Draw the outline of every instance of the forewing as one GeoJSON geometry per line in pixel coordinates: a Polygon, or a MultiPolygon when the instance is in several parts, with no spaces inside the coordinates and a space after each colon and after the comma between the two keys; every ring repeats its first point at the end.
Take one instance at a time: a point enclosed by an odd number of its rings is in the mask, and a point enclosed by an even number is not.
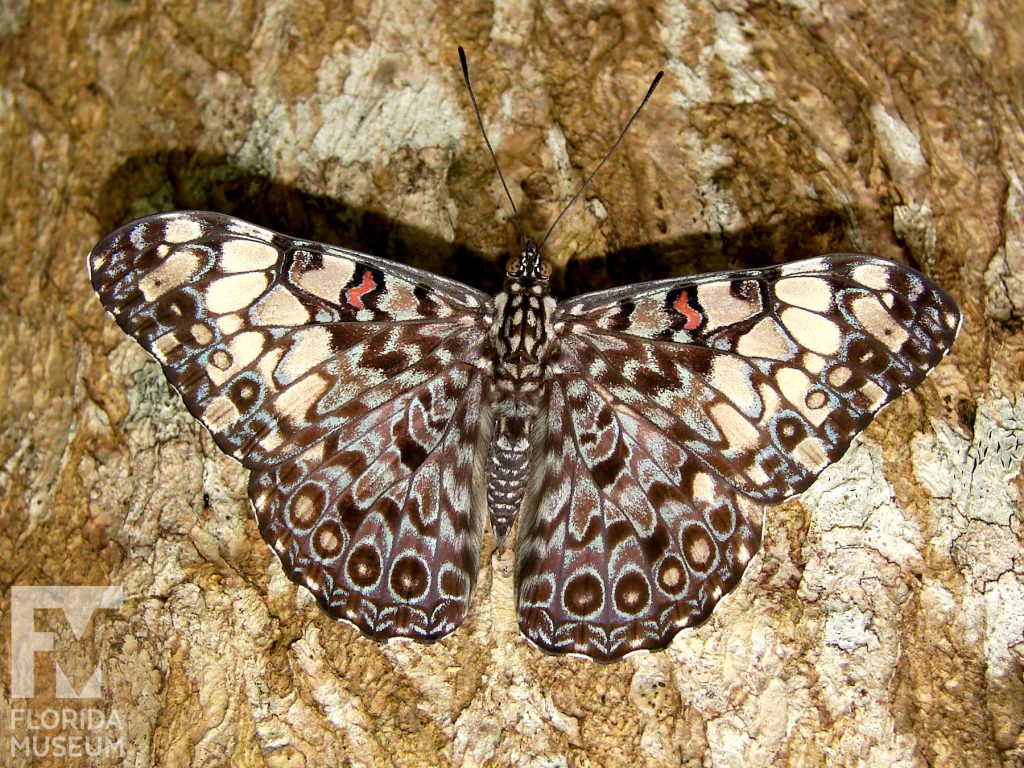
{"type": "Polygon", "coordinates": [[[332,432],[343,429],[354,410],[424,383],[432,369],[456,359],[475,363],[483,336],[482,315],[490,299],[466,286],[398,264],[314,242],[292,239],[218,213],[185,211],[147,217],[121,228],[102,240],[88,256],[93,285],[102,302],[121,327],[154,355],[192,413],[209,429],[220,448],[249,467],[271,465],[292,456],[332,432]]]}
{"type": "Polygon", "coordinates": [[[249,491],[265,538],[277,551],[290,578],[311,588],[325,608],[377,637],[404,636],[430,640],[450,632],[464,616],[476,573],[483,513],[470,500],[483,386],[479,370],[489,297],[460,284],[379,258],[283,236],[221,214],[188,211],[154,216],[129,224],[105,238],[88,256],[93,286],[119,325],[154,355],[192,413],[210,430],[218,445],[253,471],[249,491]]]}
{"type": "Polygon", "coordinates": [[[779,268],[713,274],[692,279],[655,282],[581,297],[559,304],[558,317],[567,362],[610,393],[614,407],[630,409],[653,424],[735,489],[763,503],[777,502],[807,488],[824,467],[838,459],[881,407],[917,384],[948,351],[960,326],[960,314],[954,302],[942,289],[914,270],[871,256],[835,255],[799,262],[779,268]]]}

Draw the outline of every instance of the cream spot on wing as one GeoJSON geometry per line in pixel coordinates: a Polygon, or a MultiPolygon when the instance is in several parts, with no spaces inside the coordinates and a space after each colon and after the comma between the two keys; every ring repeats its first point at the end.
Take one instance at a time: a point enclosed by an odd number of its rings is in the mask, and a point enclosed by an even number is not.
{"type": "Polygon", "coordinates": [[[838,366],[829,371],[827,378],[828,384],[834,388],[841,388],[849,381],[852,375],[852,371],[849,367],[843,366],[838,366]]]}
{"type": "MultiPolygon", "coordinates": [[[[91,253],[90,258],[89,271],[91,275],[97,274],[105,269],[110,257],[110,252],[91,253]]],[[[159,254],[161,257],[165,254],[159,254]]]]}
{"type": "Polygon", "coordinates": [[[280,417],[296,424],[304,424],[307,420],[307,412],[313,404],[317,402],[329,386],[328,380],[320,374],[311,374],[289,386],[280,393],[274,401],[274,406],[280,417]]]}
{"type": "Polygon", "coordinates": [[[215,321],[223,336],[226,337],[236,334],[242,327],[242,321],[239,315],[229,314],[218,317],[215,321]]]}
{"type": "Polygon", "coordinates": [[[166,364],[172,351],[181,345],[173,332],[169,332],[155,340],[152,344],[152,350],[154,354],[160,362],[166,364]]]}
{"type": "Polygon", "coordinates": [[[746,357],[754,357],[786,361],[793,357],[792,345],[788,342],[777,322],[772,318],[765,318],[757,323],[751,330],[741,336],[736,348],[737,353],[746,357]]]}
{"type": "Polygon", "coordinates": [[[807,468],[813,471],[817,471],[823,468],[827,463],[827,458],[824,444],[818,438],[812,437],[807,437],[798,444],[793,452],[794,458],[807,468]]]}
{"type": "Polygon", "coordinates": [[[720,355],[715,357],[710,371],[708,375],[708,383],[736,405],[745,414],[754,415],[760,412],[761,402],[752,382],[752,367],[737,356],[720,355]]]}
{"type": "Polygon", "coordinates": [[[727,450],[744,451],[756,450],[759,433],[752,423],[728,403],[723,402],[710,406],[709,412],[725,438],[727,445],[727,450]]]}
{"type": "Polygon", "coordinates": [[[208,288],[205,295],[206,304],[210,311],[216,314],[223,314],[233,312],[249,305],[259,297],[267,287],[269,283],[269,277],[264,273],[256,272],[238,274],[216,280],[208,288]]]}
{"type": "Polygon", "coordinates": [[[211,355],[210,360],[211,364],[219,370],[224,371],[230,367],[232,359],[230,355],[223,349],[218,349],[211,355]]]}
{"type": "Polygon", "coordinates": [[[787,277],[793,275],[799,275],[809,270],[822,265],[814,263],[820,261],[816,259],[814,260],[803,260],[781,265],[779,268],[779,274],[783,277],[787,277]]]}
{"type": "Polygon", "coordinates": [[[705,333],[726,326],[741,322],[748,319],[761,310],[759,295],[756,291],[756,286],[751,287],[754,298],[749,300],[733,295],[730,282],[725,281],[717,281],[697,286],[698,301],[703,309],[706,317],[705,333]]]}
{"type": "Polygon", "coordinates": [[[330,334],[325,327],[315,326],[298,331],[293,335],[291,344],[274,375],[274,380],[279,383],[287,383],[295,380],[311,369],[319,365],[331,357],[333,353],[330,334]]]}
{"type": "Polygon", "coordinates": [[[212,432],[221,432],[230,425],[238,416],[238,412],[233,402],[225,396],[218,396],[209,402],[203,412],[202,421],[212,432]]]}
{"type": "Polygon", "coordinates": [[[873,290],[882,291],[889,288],[889,278],[888,271],[880,266],[868,264],[856,267],[851,273],[854,280],[868,288],[873,290]]]}
{"type": "Polygon", "coordinates": [[[278,450],[283,442],[283,437],[280,431],[276,429],[272,429],[259,439],[260,446],[264,452],[271,454],[278,450]]]}
{"type": "MultiPolygon", "coordinates": [[[[285,352],[283,348],[279,346],[273,346],[268,348],[264,354],[260,357],[255,366],[260,375],[268,382],[273,382],[275,373],[285,352]]],[[[353,396],[357,393],[353,392],[353,396]]]]}
{"type": "Polygon", "coordinates": [[[760,486],[769,482],[769,477],[760,463],[754,462],[747,467],[746,474],[750,481],[754,484],[760,486]]]}
{"type": "Polygon", "coordinates": [[[257,508],[262,507],[266,502],[270,494],[269,488],[264,488],[257,491],[255,495],[252,499],[257,508]]]}
{"type": "Polygon", "coordinates": [[[863,296],[851,302],[851,308],[855,316],[861,323],[867,332],[887,346],[892,351],[897,353],[909,337],[905,329],[895,321],[878,299],[872,296],[863,296]]]}
{"type": "Polygon", "coordinates": [[[214,338],[212,333],[206,325],[201,323],[194,323],[190,329],[190,333],[197,343],[203,346],[210,344],[214,338]]]}
{"type": "Polygon", "coordinates": [[[788,304],[817,312],[826,312],[831,309],[833,295],[828,283],[823,279],[816,277],[801,276],[782,279],[774,285],[775,295],[782,301],[788,304]]]}
{"type": "Polygon", "coordinates": [[[241,238],[225,240],[220,247],[219,266],[226,272],[236,273],[263,270],[270,268],[278,262],[279,256],[277,249],[267,243],[241,238]]]}
{"type": "Polygon", "coordinates": [[[895,301],[895,297],[893,293],[889,291],[885,291],[881,296],[881,300],[886,308],[891,310],[893,308],[895,301]]]}
{"type": "Polygon", "coordinates": [[[741,544],[737,547],[736,556],[738,561],[741,565],[747,563],[751,557],[751,553],[746,544],[741,544]]]}
{"type": "Polygon", "coordinates": [[[823,393],[819,391],[808,392],[800,409],[799,409],[808,421],[819,428],[832,412],[826,405],[827,401],[823,393]]]}
{"type": "Polygon", "coordinates": [[[334,532],[329,528],[326,527],[321,529],[317,532],[319,549],[325,552],[332,552],[338,548],[340,541],[334,532]]]}
{"type": "Polygon", "coordinates": [[[326,454],[324,442],[322,441],[301,452],[300,457],[301,462],[306,465],[317,465],[321,463],[325,460],[326,454]]]}
{"type": "Polygon", "coordinates": [[[767,384],[762,384],[759,388],[762,401],[764,405],[760,424],[763,426],[769,423],[778,411],[781,404],[781,401],[775,389],[767,384]]]}
{"type": "Polygon", "coordinates": [[[166,221],[164,235],[164,240],[171,243],[180,243],[192,241],[200,237],[202,233],[202,227],[198,222],[184,217],[175,217],[166,221]]]}
{"type": "Polygon", "coordinates": [[[815,410],[823,407],[827,403],[827,398],[825,394],[819,390],[808,393],[806,400],[806,404],[809,409],[815,410]]]}
{"type": "Polygon", "coordinates": [[[688,542],[686,546],[686,552],[687,560],[693,565],[699,567],[708,565],[713,557],[710,538],[706,533],[702,535],[688,537],[688,542]]]}
{"type": "Polygon", "coordinates": [[[794,405],[803,413],[807,415],[806,399],[812,383],[803,371],[793,368],[780,368],[776,374],[776,380],[783,395],[790,403],[794,405]]]}
{"type": "Polygon", "coordinates": [[[792,336],[799,344],[807,349],[827,355],[833,355],[839,350],[841,343],[841,335],[839,326],[835,323],[822,316],[797,307],[789,307],[780,313],[781,320],[792,336]]]}
{"type": "Polygon", "coordinates": [[[290,271],[290,277],[293,282],[307,292],[333,303],[341,302],[343,292],[352,279],[355,269],[355,262],[346,258],[323,254],[320,269],[303,270],[307,262],[296,259],[290,271]]]}
{"type": "Polygon", "coordinates": [[[822,372],[827,361],[821,356],[811,353],[805,353],[801,359],[801,365],[809,372],[817,375],[822,372]]]}
{"type": "Polygon", "coordinates": [[[139,287],[147,301],[154,302],[166,293],[187,283],[198,271],[202,262],[199,254],[189,248],[183,248],[177,250],[156,268],[139,281],[139,287]]]}
{"type": "Polygon", "coordinates": [[[709,474],[703,472],[699,472],[694,475],[693,482],[693,493],[694,499],[710,504],[716,500],[716,490],[714,480],[709,474]]]}
{"type": "Polygon", "coordinates": [[[245,221],[238,219],[231,219],[227,225],[227,230],[232,233],[248,238],[252,238],[263,241],[269,242],[273,234],[272,232],[245,221]]]}
{"type": "Polygon", "coordinates": [[[306,324],[311,321],[310,312],[298,299],[294,294],[282,286],[278,285],[271,289],[252,309],[250,313],[251,318],[260,325],[269,326],[290,326],[306,324]]]}
{"type": "Polygon", "coordinates": [[[228,345],[233,356],[235,365],[239,367],[247,366],[251,362],[262,352],[265,342],[263,335],[256,331],[249,331],[240,334],[232,339],[228,345]]]}
{"type": "Polygon", "coordinates": [[[683,574],[681,568],[669,561],[669,564],[663,567],[661,574],[661,579],[668,588],[675,588],[681,583],[683,574]]]}
{"type": "Polygon", "coordinates": [[[873,411],[877,410],[885,401],[886,396],[884,390],[872,381],[868,380],[859,390],[868,400],[868,410],[873,411]]]}
{"type": "Polygon", "coordinates": [[[206,371],[212,382],[217,386],[221,386],[257,358],[262,351],[265,343],[262,335],[254,330],[240,334],[226,341],[227,350],[226,354],[230,357],[230,364],[228,368],[219,371],[217,367],[208,367],[206,371]]]}

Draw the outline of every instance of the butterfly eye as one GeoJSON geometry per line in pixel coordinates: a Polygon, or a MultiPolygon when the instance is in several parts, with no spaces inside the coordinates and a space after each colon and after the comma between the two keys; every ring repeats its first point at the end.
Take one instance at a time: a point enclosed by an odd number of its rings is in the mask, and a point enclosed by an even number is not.
{"type": "Polygon", "coordinates": [[[519,273],[520,269],[520,257],[516,256],[512,256],[507,261],[505,267],[507,275],[514,275],[519,273]]]}
{"type": "Polygon", "coordinates": [[[546,279],[550,278],[552,273],[552,268],[550,263],[545,260],[542,260],[539,265],[539,274],[541,278],[546,279]]]}

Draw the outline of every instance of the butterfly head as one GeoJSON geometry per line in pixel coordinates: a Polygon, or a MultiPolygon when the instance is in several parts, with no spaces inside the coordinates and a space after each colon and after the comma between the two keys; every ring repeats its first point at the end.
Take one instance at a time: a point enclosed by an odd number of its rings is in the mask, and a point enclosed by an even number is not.
{"type": "Polygon", "coordinates": [[[509,278],[543,281],[550,280],[552,269],[550,263],[541,257],[539,247],[533,238],[527,237],[524,242],[522,250],[518,257],[513,256],[506,262],[506,273],[509,278]]]}

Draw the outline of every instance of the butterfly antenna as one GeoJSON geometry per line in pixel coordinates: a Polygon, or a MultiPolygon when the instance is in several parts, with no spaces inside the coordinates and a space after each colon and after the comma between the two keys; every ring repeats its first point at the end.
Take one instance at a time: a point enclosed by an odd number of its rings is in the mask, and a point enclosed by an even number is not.
{"type": "Polygon", "coordinates": [[[467,59],[463,47],[459,46],[458,51],[465,83],[470,96],[475,115],[486,145],[514,214],[514,223],[519,237],[521,241],[525,240],[518,212],[485,129],[469,75],[467,59]]]}
{"type": "Polygon", "coordinates": [[[663,71],[659,71],[654,78],[645,96],[631,117],[625,125],[617,139],[601,161],[583,183],[575,194],[558,215],[543,238],[537,250],[541,249],[561,219],[581,195],[604,164],[615,151],[623,139],[630,127],[650,98],[663,76],[663,71]]]}

